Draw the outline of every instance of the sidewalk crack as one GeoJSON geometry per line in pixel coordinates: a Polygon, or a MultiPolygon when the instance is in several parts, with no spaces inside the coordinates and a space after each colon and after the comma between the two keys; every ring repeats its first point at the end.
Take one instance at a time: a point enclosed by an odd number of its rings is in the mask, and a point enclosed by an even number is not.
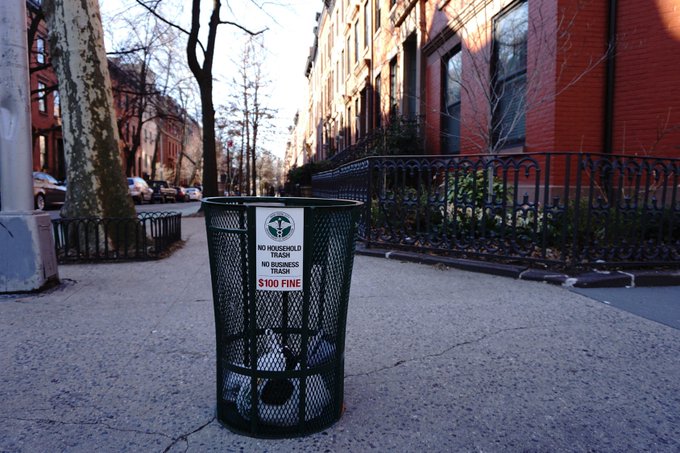
{"type": "Polygon", "coordinates": [[[216,416],[213,416],[210,420],[192,431],[181,435],[173,439],[171,443],[163,450],[163,453],[169,452],[171,448],[175,446],[178,442],[183,441],[185,442],[185,453],[188,449],[189,444],[188,440],[189,436],[190,436],[200,431],[209,425],[216,420],[216,416]]]}
{"type": "Polygon", "coordinates": [[[404,364],[442,356],[457,348],[468,345],[478,343],[486,339],[506,332],[524,330],[532,328],[531,326],[521,326],[512,328],[502,329],[481,336],[476,338],[452,345],[445,349],[438,352],[418,357],[398,360],[394,364],[385,366],[377,369],[361,373],[351,374],[344,375],[347,378],[362,376],[367,376],[391,369],[395,368],[404,364]]]}

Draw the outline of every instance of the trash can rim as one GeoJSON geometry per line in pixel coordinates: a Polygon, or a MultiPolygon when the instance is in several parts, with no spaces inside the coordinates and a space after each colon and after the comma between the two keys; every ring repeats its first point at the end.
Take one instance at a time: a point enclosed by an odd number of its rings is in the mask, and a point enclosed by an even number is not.
{"type": "Polygon", "coordinates": [[[276,197],[230,196],[224,196],[222,197],[208,197],[201,200],[202,204],[217,206],[256,206],[261,203],[265,206],[272,203],[276,203],[281,207],[324,208],[334,208],[357,207],[363,205],[363,202],[349,199],[326,198],[306,197],[276,197]]]}

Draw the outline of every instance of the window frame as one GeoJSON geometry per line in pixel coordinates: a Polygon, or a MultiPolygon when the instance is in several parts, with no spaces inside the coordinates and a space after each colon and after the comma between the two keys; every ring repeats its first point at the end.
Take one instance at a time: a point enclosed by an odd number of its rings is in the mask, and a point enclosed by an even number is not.
{"type": "Polygon", "coordinates": [[[354,63],[357,64],[359,60],[359,18],[357,18],[354,24],[354,63]]]}
{"type": "Polygon", "coordinates": [[[390,116],[392,117],[398,114],[397,84],[398,63],[396,55],[389,63],[389,84],[390,116]]]}
{"type": "Polygon", "coordinates": [[[374,0],[374,11],[373,30],[374,34],[378,32],[380,30],[381,26],[381,0],[374,0]]]}
{"type": "Polygon", "coordinates": [[[39,134],[37,138],[38,138],[38,147],[39,155],[40,171],[47,168],[48,159],[47,140],[47,136],[43,134],[39,134]]]}
{"type": "Polygon", "coordinates": [[[38,36],[36,39],[36,62],[39,64],[44,64],[46,55],[45,52],[45,38],[42,36],[38,36]]]}
{"type": "Polygon", "coordinates": [[[528,23],[529,19],[528,0],[517,0],[501,11],[493,20],[492,41],[492,56],[491,73],[492,125],[491,135],[493,146],[499,149],[515,148],[524,145],[526,141],[526,96],[527,82],[526,78],[527,70],[528,44],[528,23]],[[527,15],[523,54],[524,60],[521,68],[510,73],[501,75],[500,53],[501,39],[499,39],[499,29],[504,19],[520,8],[527,8],[526,17],[527,15]],[[503,118],[508,110],[502,111],[502,98],[506,91],[507,87],[518,82],[522,83],[523,79],[523,92],[521,97],[514,97],[523,103],[523,128],[521,136],[515,134],[514,130],[518,125],[514,126],[512,130],[504,134],[500,129],[503,123],[503,118]]]}
{"type": "Polygon", "coordinates": [[[364,50],[367,50],[369,46],[369,42],[371,34],[370,1],[366,0],[364,4],[364,50]]]}
{"type": "Polygon", "coordinates": [[[380,129],[382,126],[381,94],[382,85],[381,80],[381,74],[379,74],[375,77],[374,88],[374,100],[375,120],[375,128],[380,129]]]}
{"type": "Polygon", "coordinates": [[[442,87],[441,94],[441,103],[442,107],[440,123],[441,147],[443,154],[460,154],[461,150],[461,131],[462,119],[461,115],[462,95],[462,73],[463,69],[462,52],[461,45],[455,47],[449,52],[446,53],[442,59],[441,72],[442,87]],[[448,103],[449,81],[449,62],[457,56],[460,60],[460,76],[457,82],[461,87],[459,91],[457,102],[448,103]],[[458,135],[456,141],[456,146],[450,147],[450,141],[453,137],[444,134],[449,132],[449,128],[445,126],[451,115],[450,107],[457,108],[458,135]]]}
{"type": "Polygon", "coordinates": [[[58,90],[54,90],[53,93],[53,115],[56,119],[61,117],[61,104],[60,95],[58,90]]]}
{"type": "Polygon", "coordinates": [[[47,87],[46,83],[42,81],[37,81],[37,95],[38,109],[39,113],[43,114],[47,114],[47,87]]]}

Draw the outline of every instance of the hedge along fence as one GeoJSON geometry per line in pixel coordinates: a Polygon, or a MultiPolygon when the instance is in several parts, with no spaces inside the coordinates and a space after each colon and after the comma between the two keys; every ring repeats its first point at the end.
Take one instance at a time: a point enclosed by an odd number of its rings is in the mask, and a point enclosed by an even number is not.
{"type": "Polygon", "coordinates": [[[458,256],[474,257],[507,262],[542,263],[552,268],[665,266],[680,266],[680,160],[598,154],[566,153],[528,153],[515,155],[399,156],[368,157],[313,176],[314,196],[356,199],[367,203],[359,227],[360,238],[368,246],[379,246],[458,256]]]}
{"type": "Polygon", "coordinates": [[[66,263],[119,260],[149,260],[161,258],[174,242],[181,241],[181,214],[174,212],[151,212],[149,213],[138,213],[136,218],[59,218],[52,221],[57,259],[59,263],[66,263]]]}

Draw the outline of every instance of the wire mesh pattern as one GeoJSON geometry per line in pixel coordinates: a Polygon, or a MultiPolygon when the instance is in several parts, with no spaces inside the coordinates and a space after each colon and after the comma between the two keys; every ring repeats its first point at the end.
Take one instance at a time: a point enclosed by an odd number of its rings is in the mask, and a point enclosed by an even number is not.
{"type": "Polygon", "coordinates": [[[314,196],[355,199],[365,202],[358,233],[365,244],[439,253],[448,255],[527,263],[541,263],[557,268],[575,268],[595,265],[602,267],[680,265],[680,159],[577,153],[528,153],[515,155],[397,156],[369,157],[313,176],[314,196]]]}
{"type": "Polygon", "coordinates": [[[321,200],[317,199],[226,197],[208,199],[203,201],[208,237],[216,327],[217,351],[217,405],[218,419],[229,428],[237,432],[259,437],[290,437],[318,431],[332,425],[341,415],[343,402],[344,344],[346,319],[359,203],[341,200],[321,200]],[[276,203],[280,206],[304,208],[304,238],[303,291],[263,291],[255,289],[255,208],[261,203],[276,203]]]}
{"type": "Polygon", "coordinates": [[[53,218],[52,223],[56,254],[58,262],[63,264],[68,263],[121,260],[150,260],[159,258],[176,242],[181,240],[181,214],[176,212],[155,212],[151,213],[138,213],[136,218],[53,218]]]}

